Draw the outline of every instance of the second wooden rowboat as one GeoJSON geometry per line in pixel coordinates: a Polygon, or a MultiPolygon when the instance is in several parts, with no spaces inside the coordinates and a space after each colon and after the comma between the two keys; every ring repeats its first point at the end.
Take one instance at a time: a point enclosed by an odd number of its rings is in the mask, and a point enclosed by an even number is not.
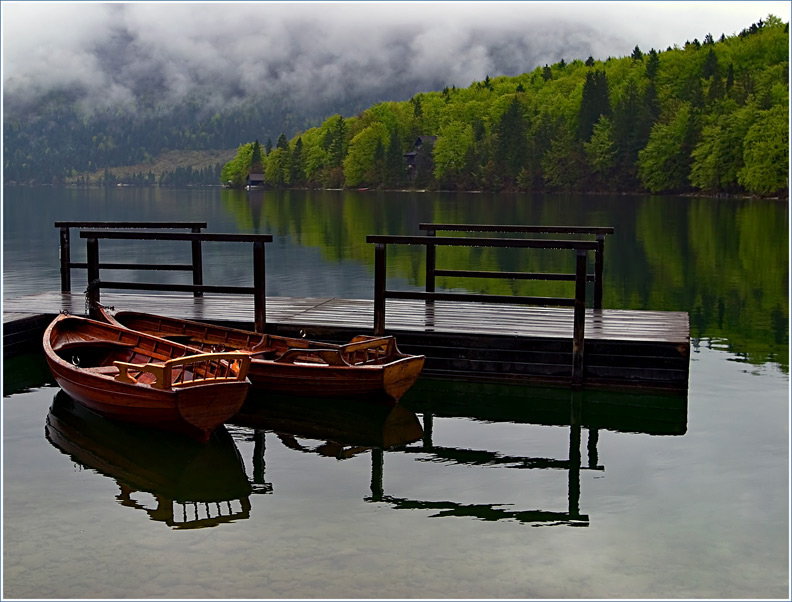
{"type": "Polygon", "coordinates": [[[236,414],[243,404],[251,383],[245,378],[251,360],[247,355],[238,353],[198,353],[189,347],[103,322],[62,314],[55,318],[45,331],[43,342],[46,360],[58,385],[73,398],[101,415],[113,419],[187,434],[201,441],[207,441],[212,431],[236,414]]]}
{"type": "Polygon", "coordinates": [[[132,311],[120,311],[112,314],[103,308],[98,308],[106,321],[140,332],[169,339],[202,350],[243,351],[252,358],[248,375],[253,387],[279,393],[313,397],[357,398],[376,399],[394,403],[413,385],[423,368],[425,357],[400,353],[393,336],[382,337],[356,336],[349,344],[341,345],[258,333],[244,330],[132,311]]]}

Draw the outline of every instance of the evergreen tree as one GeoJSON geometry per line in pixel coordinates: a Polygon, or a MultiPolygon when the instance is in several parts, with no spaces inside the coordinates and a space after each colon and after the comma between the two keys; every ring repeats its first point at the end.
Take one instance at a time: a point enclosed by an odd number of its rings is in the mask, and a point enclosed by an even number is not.
{"type": "Polygon", "coordinates": [[[258,140],[255,140],[252,151],[251,162],[250,166],[249,173],[254,173],[258,174],[263,173],[264,170],[262,156],[262,150],[258,140]]]}
{"type": "Polygon", "coordinates": [[[522,107],[515,96],[499,121],[495,133],[494,159],[496,164],[497,174],[500,180],[500,184],[509,187],[513,187],[520,172],[524,166],[527,156],[528,145],[527,136],[527,122],[524,116],[522,107]]]}
{"type": "Polygon", "coordinates": [[[390,141],[385,153],[385,161],[383,179],[385,186],[391,188],[403,186],[405,182],[406,166],[401,143],[397,133],[395,130],[390,133],[390,141]]]}
{"type": "Polygon", "coordinates": [[[659,69],[659,56],[657,52],[652,48],[648,54],[648,58],[646,62],[646,72],[647,76],[651,82],[653,82],[659,69]]]}
{"type": "Polygon", "coordinates": [[[594,124],[599,120],[601,115],[611,116],[611,109],[607,77],[604,71],[598,70],[587,72],[583,89],[582,100],[578,115],[576,135],[578,140],[585,142],[589,140],[593,131],[594,124]]]}
{"type": "Polygon", "coordinates": [[[305,185],[305,177],[303,151],[303,144],[302,139],[300,136],[295,143],[293,151],[291,155],[290,168],[290,174],[289,181],[291,186],[298,187],[305,185]]]}

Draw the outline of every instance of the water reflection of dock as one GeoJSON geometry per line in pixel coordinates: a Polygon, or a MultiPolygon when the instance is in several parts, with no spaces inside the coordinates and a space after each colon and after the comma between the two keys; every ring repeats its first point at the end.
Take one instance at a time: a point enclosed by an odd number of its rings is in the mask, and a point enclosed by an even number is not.
{"type": "Polygon", "coordinates": [[[403,403],[391,408],[354,402],[315,400],[261,400],[251,405],[233,422],[253,429],[254,453],[254,488],[272,493],[272,484],[265,482],[266,433],[273,433],[285,447],[299,452],[344,459],[365,453],[371,456],[370,494],[365,501],[387,504],[395,509],[417,509],[429,511],[436,517],[469,517],[487,521],[512,520],[531,524],[585,526],[590,522],[589,515],[581,512],[581,471],[605,471],[599,459],[598,438],[600,429],[658,435],[683,435],[687,430],[687,397],[590,393],[484,385],[475,386],[449,382],[436,389],[418,386],[403,403]],[[393,495],[385,492],[385,458],[386,454],[407,454],[419,461],[476,467],[527,470],[555,470],[567,472],[567,498],[564,510],[514,509],[503,503],[470,504],[453,501],[454,494],[451,490],[447,500],[420,500],[393,495]],[[434,439],[435,417],[455,417],[484,422],[504,422],[521,424],[568,426],[568,456],[560,458],[503,454],[499,451],[436,445],[434,439]],[[587,430],[586,457],[582,455],[583,430],[587,430]],[[296,438],[315,439],[317,444],[302,443],[296,438]],[[612,410],[617,407],[628,410],[626,420],[624,413],[612,410]],[[418,413],[423,416],[423,428],[418,422],[418,413]]]}

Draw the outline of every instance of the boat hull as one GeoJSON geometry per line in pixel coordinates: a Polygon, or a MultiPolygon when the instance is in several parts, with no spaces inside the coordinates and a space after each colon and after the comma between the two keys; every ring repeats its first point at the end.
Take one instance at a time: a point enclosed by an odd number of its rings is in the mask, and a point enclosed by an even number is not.
{"type": "Polygon", "coordinates": [[[126,354],[137,353],[145,346],[158,347],[170,355],[177,351],[183,355],[194,354],[193,350],[163,341],[158,343],[155,338],[135,333],[141,339],[125,342],[117,327],[69,316],[61,316],[54,321],[46,331],[44,339],[45,354],[50,370],[59,386],[71,397],[105,418],[186,434],[201,441],[207,441],[212,431],[228,420],[241,409],[250,386],[247,380],[212,381],[185,387],[164,389],[142,382],[123,382],[117,378],[118,370],[112,370],[112,356],[100,366],[80,367],[67,360],[71,348],[76,354],[90,348],[93,342],[98,347],[114,347],[107,342],[107,337],[115,336],[130,349],[126,354]],[[74,320],[81,320],[89,327],[79,334],[79,342],[73,333],[67,334],[72,340],[66,351],[55,351],[59,345],[63,347],[60,328],[64,319],[71,320],[70,330],[75,328],[74,320]]]}
{"type": "Polygon", "coordinates": [[[389,338],[357,337],[348,345],[337,345],[308,340],[274,336],[197,322],[135,312],[117,312],[114,316],[102,311],[105,320],[139,332],[178,341],[202,351],[220,349],[227,350],[232,349],[250,353],[251,361],[248,376],[253,388],[277,393],[311,397],[338,398],[362,398],[395,404],[415,382],[423,369],[425,357],[400,353],[393,340],[382,345],[385,350],[375,359],[356,363],[346,349],[372,344],[389,338]],[[318,360],[316,354],[328,352],[329,362],[318,360]],[[290,352],[296,359],[284,361],[290,352]]]}

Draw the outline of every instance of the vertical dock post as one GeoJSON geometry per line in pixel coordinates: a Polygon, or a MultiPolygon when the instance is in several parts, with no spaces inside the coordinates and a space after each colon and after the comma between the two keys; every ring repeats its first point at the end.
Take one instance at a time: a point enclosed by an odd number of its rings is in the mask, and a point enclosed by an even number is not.
{"type": "Polygon", "coordinates": [[[263,242],[253,242],[254,298],[255,331],[261,333],[265,333],[266,323],[266,301],[265,278],[265,248],[263,242]]]}
{"type": "Polygon", "coordinates": [[[576,252],[576,268],[573,328],[573,354],[572,387],[582,387],[584,366],[585,314],[586,287],[587,273],[587,251],[579,249],[576,252]]]}
{"type": "Polygon", "coordinates": [[[582,391],[572,391],[570,402],[570,434],[569,457],[568,490],[568,513],[570,519],[580,519],[580,485],[581,453],[580,449],[581,441],[582,417],[582,391]]]}
{"type": "Polygon", "coordinates": [[[87,271],[88,279],[87,296],[86,301],[88,305],[88,315],[93,318],[97,318],[97,309],[100,302],[99,269],[99,254],[98,239],[94,238],[87,238],[87,271]]]}
{"type": "Polygon", "coordinates": [[[385,329],[385,302],[386,280],[386,245],[383,243],[375,243],[375,271],[374,294],[374,336],[383,336],[385,329]]]}
{"type": "MultiPolygon", "coordinates": [[[[436,246],[433,244],[427,244],[426,251],[426,286],[425,288],[426,292],[435,292],[435,279],[436,257],[436,246]]],[[[436,230],[431,229],[426,231],[426,236],[436,237],[436,230]]]]}
{"type": "Polygon", "coordinates": [[[380,448],[375,447],[371,449],[372,472],[371,473],[371,485],[370,485],[373,501],[382,501],[384,494],[384,451],[380,448]]]}
{"type": "MultiPolygon", "coordinates": [[[[202,247],[200,239],[191,241],[193,276],[193,285],[203,285],[202,251],[202,247]]],[[[195,234],[200,234],[201,227],[192,227],[191,231],[195,234]]],[[[203,293],[200,291],[194,291],[194,297],[202,297],[203,293]]]]}
{"type": "Polygon", "coordinates": [[[597,248],[595,252],[595,271],[594,294],[594,309],[602,309],[603,285],[604,243],[604,234],[597,234],[596,236],[597,248]]]}
{"type": "Polygon", "coordinates": [[[68,227],[60,226],[60,263],[61,285],[61,292],[71,292],[70,265],[70,232],[68,227]]]}

